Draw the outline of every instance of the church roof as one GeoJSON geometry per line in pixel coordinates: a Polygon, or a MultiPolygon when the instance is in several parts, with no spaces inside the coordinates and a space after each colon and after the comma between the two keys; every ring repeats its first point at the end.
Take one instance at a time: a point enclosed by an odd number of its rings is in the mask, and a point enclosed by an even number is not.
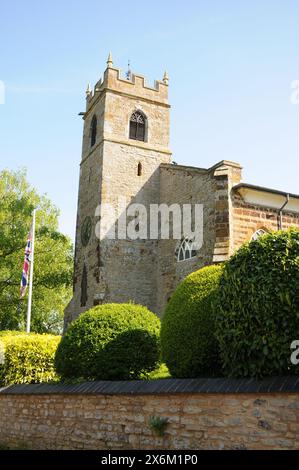
{"type": "Polygon", "coordinates": [[[234,186],[233,186],[232,190],[240,195],[245,202],[252,205],[268,207],[281,211],[299,213],[299,195],[265,187],[255,185],[246,183],[240,183],[234,186]]]}
{"type": "Polygon", "coordinates": [[[299,199],[299,195],[297,194],[293,194],[291,193],[265,187],[246,183],[239,183],[233,187],[234,191],[242,188],[246,189],[250,189],[262,192],[265,192],[279,195],[287,197],[288,196],[291,198],[299,199]]]}

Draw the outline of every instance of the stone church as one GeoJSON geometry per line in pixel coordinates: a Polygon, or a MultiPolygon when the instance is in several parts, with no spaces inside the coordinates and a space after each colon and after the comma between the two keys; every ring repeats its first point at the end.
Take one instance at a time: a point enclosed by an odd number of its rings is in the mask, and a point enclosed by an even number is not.
{"type": "Polygon", "coordinates": [[[101,303],[130,301],[141,304],[160,315],[178,283],[187,275],[203,266],[224,261],[243,243],[265,232],[299,225],[299,195],[291,194],[242,182],[242,167],[237,163],[224,160],[209,168],[200,168],[174,164],[169,147],[169,129],[168,76],[166,72],[162,81],[156,81],[153,87],[148,86],[144,76],[129,72],[123,78],[120,69],[114,67],[111,55],[109,55],[103,78],[98,81],[92,91],[89,86],[86,93],[86,111],[82,113],[84,125],[79,187],[76,231],[73,297],[65,312],[65,327],[83,311],[101,303]],[[128,204],[138,203],[147,207],[151,204],[201,204],[203,208],[203,242],[200,249],[194,250],[189,239],[182,234],[182,239],[152,239],[148,238],[124,239],[112,239],[97,234],[96,226],[102,222],[96,211],[99,204],[109,204],[112,208],[117,206],[119,197],[125,197],[128,204]]]}

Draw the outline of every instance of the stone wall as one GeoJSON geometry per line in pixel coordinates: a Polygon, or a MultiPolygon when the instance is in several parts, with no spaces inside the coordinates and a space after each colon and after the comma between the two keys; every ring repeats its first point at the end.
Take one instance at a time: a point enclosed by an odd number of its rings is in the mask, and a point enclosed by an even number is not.
{"type": "Polygon", "coordinates": [[[203,208],[203,243],[196,256],[190,259],[181,262],[177,260],[176,253],[180,240],[159,240],[158,249],[157,294],[157,311],[162,314],[166,304],[177,285],[190,273],[199,269],[204,266],[226,261],[233,252],[232,241],[232,231],[233,219],[231,193],[232,187],[240,182],[242,169],[239,164],[224,160],[208,169],[197,168],[180,165],[161,164],[160,169],[160,204],[164,203],[170,205],[178,203],[181,207],[185,204],[201,204],[203,208]]]}
{"type": "Polygon", "coordinates": [[[161,165],[160,170],[160,204],[166,204],[170,207],[173,204],[177,204],[182,208],[183,204],[199,204],[203,205],[203,245],[198,251],[197,256],[181,262],[177,260],[177,251],[182,239],[171,239],[167,240],[160,239],[158,243],[157,297],[157,308],[158,312],[162,313],[167,302],[179,282],[192,272],[206,265],[212,264],[215,241],[215,200],[216,182],[212,173],[207,170],[179,165],[161,165]]]}
{"type": "Polygon", "coordinates": [[[74,300],[76,316],[87,308],[92,307],[94,301],[93,294],[98,286],[99,272],[98,251],[99,241],[96,236],[95,231],[95,226],[96,220],[95,215],[95,211],[101,199],[102,164],[103,158],[103,143],[99,143],[96,147],[81,164],[80,169],[80,181],[78,203],[76,233],[76,246],[74,272],[74,300]],[[88,296],[86,306],[82,308],[80,304],[82,271],[85,263],[88,274],[88,296]],[[86,217],[90,217],[92,225],[90,240],[86,246],[82,246],[81,235],[81,231],[82,225],[86,217]]]}
{"type": "Polygon", "coordinates": [[[263,381],[218,379],[168,380],[149,382],[98,382],[75,385],[34,385],[16,386],[0,391],[0,444],[13,448],[44,449],[206,449],[299,449],[299,378],[288,378],[268,379],[263,381]],[[169,419],[164,437],[157,437],[149,426],[149,420],[152,415],[169,419]]]}
{"type": "MultiPolygon", "coordinates": [[[[101,204],[109,204],[115,215],[112,221],[118,229],[123,217],[127,214],[127,222],[134,222],[134,204],[143,204],[149,215],[149,204],[158,204],[160,182],[159,167],[161,163],[169,163],[171,154],[168,148],[169,140],[169,107],[167,99],[167,86],[163,83],[159,85],[159,90],[145,87],[144,80],[140,77],[134,75],[132,83],[119,79],[119,70],[110,68],[105,71],[108,88],[106,94],[104,120],[104,148],[101,204]],[[146,142],[137,141],[129,139],[129,124],[131,115],[136,109],[140,110],[147,116],[147,135],[146,142]],[[119,206],[120,198],[125,202],[122,210],[119,206]],[[138,176],[138,165],[141,165],[141,174],[138,176]]],[[[125,302],[132,301],[146,306],[153,311],[157,313],[156,293],[157,271],[157,240],[149,240],[149,234],[140,234],[140,239],[132,240],[128,235],[121,239],[117,230],[115,241],[110,239],[104,231],[101,235],[100,244],[102,256],[102,262],[101,275],[104,286],[97,286],[95,293],[101,293],[103,302],[125,302]]]]}
{"type": "Polygon", "coordinates": [[[73,298],[65,313],[65,327],[81,313],[95,305],[106,302],[124,302],[133,301],[144,305],[157,312],[156,292],[157,272],[157,242],[148,239],[140,240],[120,239],[112,240],[108,235],[104,220],[103,213],[95,215],[96,208],[100,205],[110,204],[109,215],[113,214],[110,225],[118,224],[128,206],[135,203],[147,206],[159,202],[159,167],[161,163],[170,163],[171,153],[169,149],[169,112],[167,79],[156,82],[154,87],[148,87],[143,76],[132,74],[129,80],[122,78],[119,69],[112,67],[113,62],[109,61],[102,80],[97,83],[93,92],[87,92],[86,109],[84,116],[84,124],[79,189],[76,234],[76,249],[74,275],[74,291],[73,298]],[[129,139],[129,125],[131,114],[137,110],[142,111],[147,119],[145,142],[129,139]],[[91,237],[85,247],[82,243],[81,236],[82,225],[86,217],[91,217],[92,224],[91,237]],[[81,286],[84,264],[87,271],[87,303],[81,306],[81,286]],[[95,145],[90,146],[90,135],[91,123],[94,116],[97,116],[97,133],[95,145]],[[120,198],[127,200],[123,212],[119,207],[120,198]],[[141,175],[136,171],[141,164],[141,175]]]}
{"type": "Polygon", "coordinates": [[[224,160],[211,168],[216,183],[215,198],[215,242],[213,258],[213,262],[216,263],[226,261],[233,252],[233,222],[232,199],[231,195],[233,186],[241,182],[242,176],[242,167],[237,163],[224,160]]]}

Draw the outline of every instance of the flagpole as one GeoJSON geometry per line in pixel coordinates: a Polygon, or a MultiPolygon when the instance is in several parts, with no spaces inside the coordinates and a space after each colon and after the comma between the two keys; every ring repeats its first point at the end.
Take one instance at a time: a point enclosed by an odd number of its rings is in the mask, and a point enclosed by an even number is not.
{"type": "Polygon", "coordinates": [[[34,259],[34,255],[35,233],[35,221],[36,209],[33,210],[32,233],[32,240],[31,257],[30,266],[29,283],[28,302],[27,317],[26,328],[26,332],[29,333],[30,331],[31,315],[32,299],[33,279],[34,259]]]}

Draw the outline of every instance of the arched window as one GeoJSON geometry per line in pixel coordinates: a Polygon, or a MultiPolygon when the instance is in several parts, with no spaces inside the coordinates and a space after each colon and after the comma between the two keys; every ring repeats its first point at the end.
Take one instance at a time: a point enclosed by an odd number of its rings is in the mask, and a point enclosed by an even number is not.
{"type": "Polygon", "coordinates": [[[252,235],[251,240],[254,241],[252,240],[256,240],[261,236],[267,234],[268,232],[263,229],[259,229],[252,235]]]}
{"type": "Polygon", "coordinates": [[[131,115],[130,122],[130,128],[129,135],[130,139],[138,140],[141,141],[145,141],[146,139],[146,118],[144,114],[138,111],[136,111],[131,115]]]}
{"type": "Polygon", "coordinates": [[[193,258],[197,255],[197,251],[194,246],[194,238],[187,238],[187,237],[182,239],[180,244],[176,252],[177,261],[182,261],[193,258]]]}
{"type": "Polygon", "coordinates": [[[94,146],[96,142],[97,132],[97,119],[95,115],[94,115],[91,122],[90,133],[90,146],[92,147],[94,146]]]}
{"type": "Polygon", "coordinates": [[[87,292],[87,272],[86,265],[84,264],[82,273],[81,286],[81,300],[80,298],[81,307],[82,307],[86,306],[87,300],[88,299],[87,292]]]}
{"type": "Polygon", "coordinates": [[[141,176],[142,174],[142,166],[141,162],[139,162],[137,168],[137,176],[141,176]]]}

